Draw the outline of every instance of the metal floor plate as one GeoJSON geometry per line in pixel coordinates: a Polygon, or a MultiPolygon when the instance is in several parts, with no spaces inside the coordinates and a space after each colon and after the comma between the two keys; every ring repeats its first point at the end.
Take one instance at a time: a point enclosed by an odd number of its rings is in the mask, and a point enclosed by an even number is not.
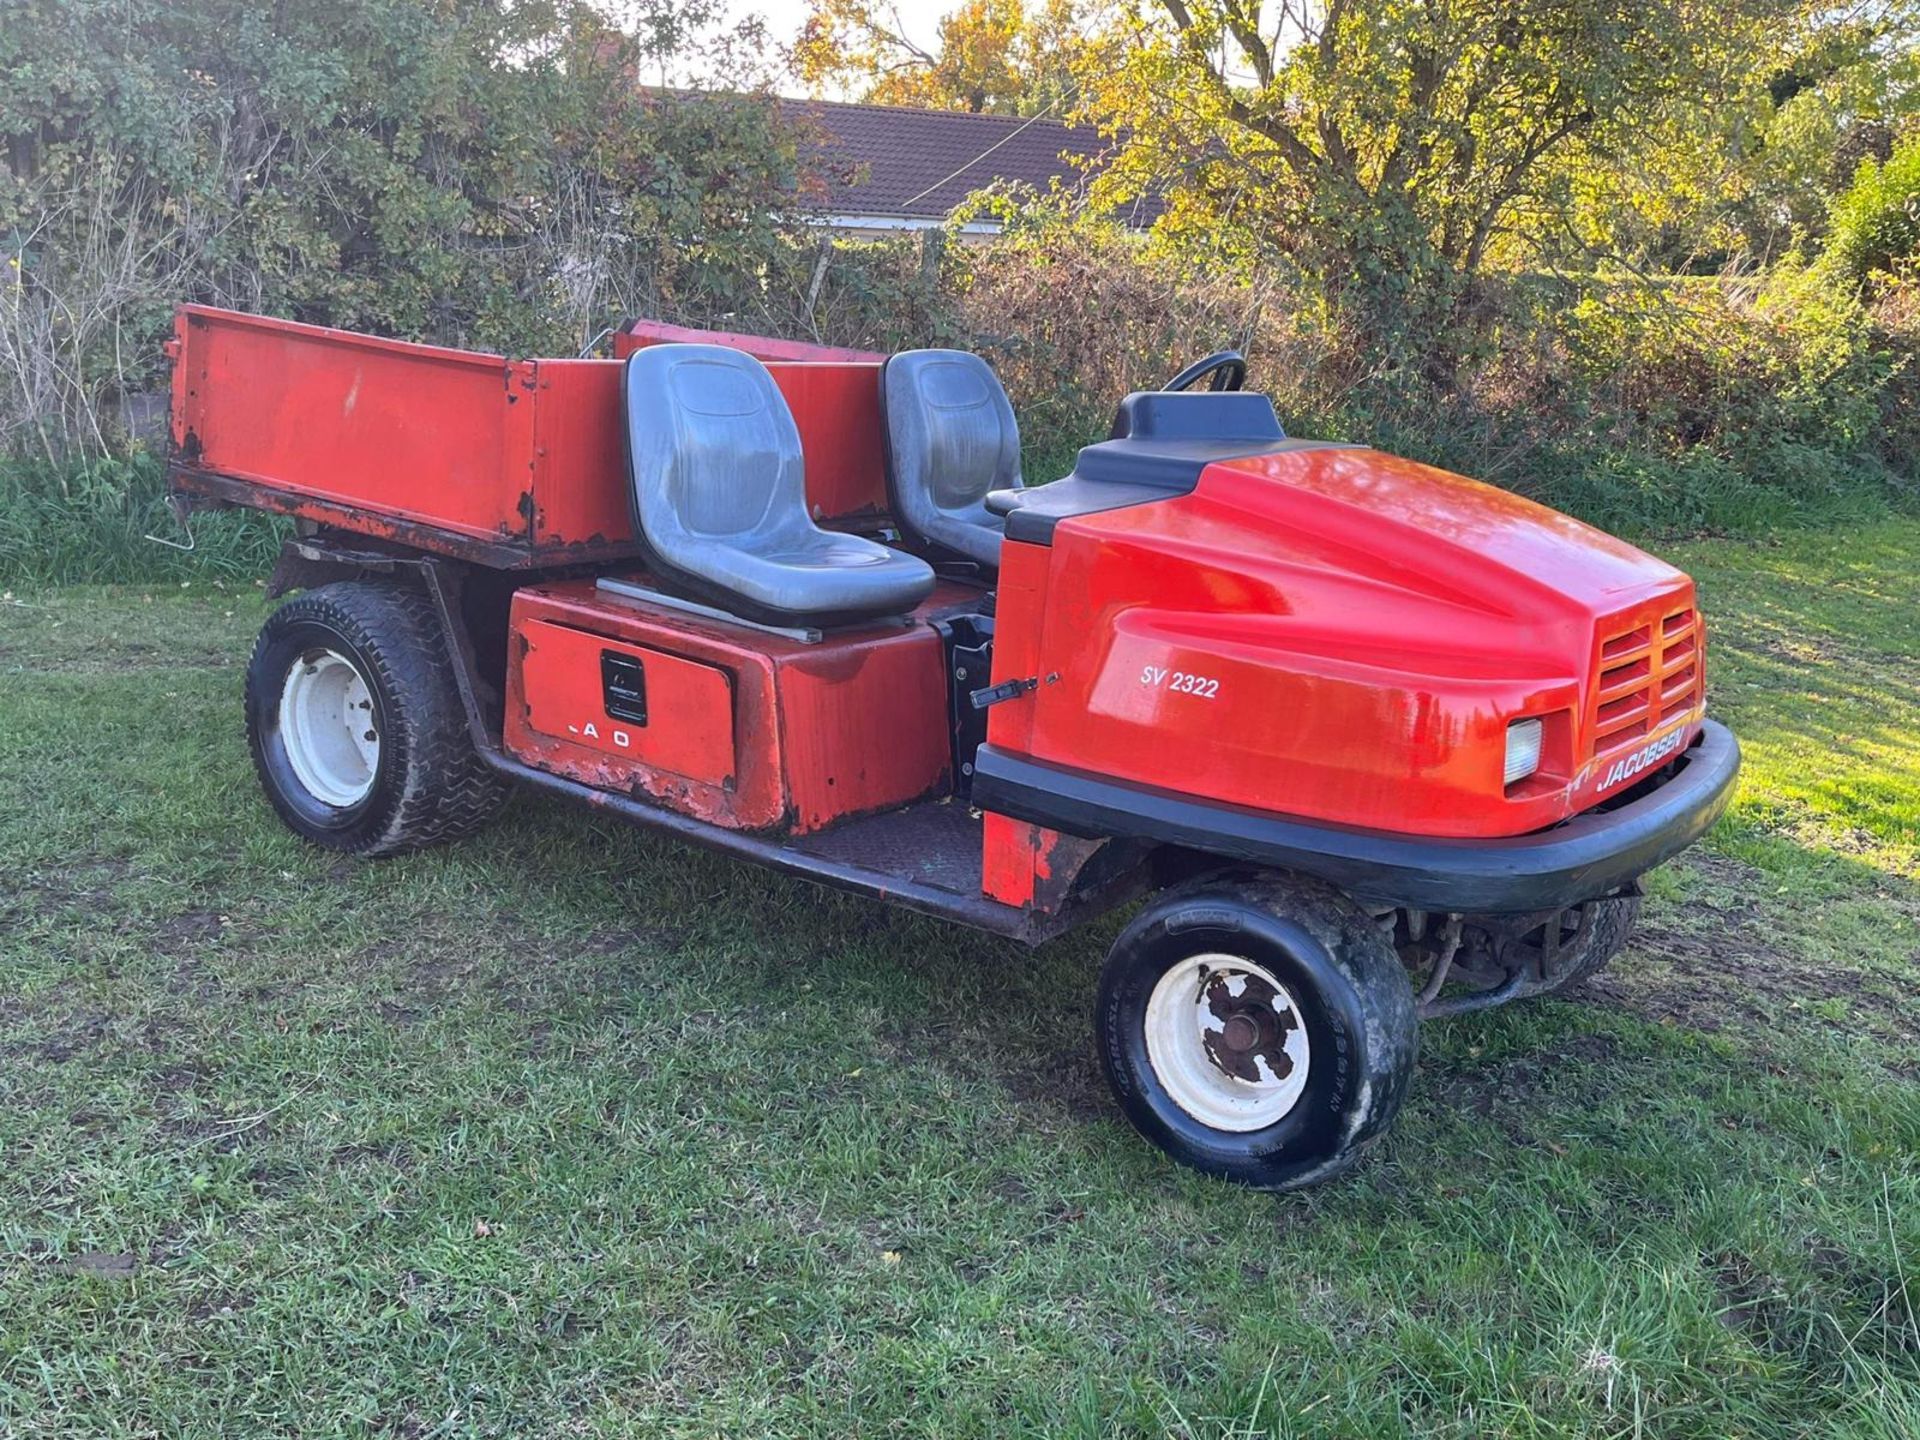
{"type": "Polygon", "coordinates": [[[915,881],[961,896],[979,897],[982,878],[983,818],[961,801],[925,802],[903,809],[843,822],[825,831],[792,839],[786,848],[815,857],[915,881]]]}

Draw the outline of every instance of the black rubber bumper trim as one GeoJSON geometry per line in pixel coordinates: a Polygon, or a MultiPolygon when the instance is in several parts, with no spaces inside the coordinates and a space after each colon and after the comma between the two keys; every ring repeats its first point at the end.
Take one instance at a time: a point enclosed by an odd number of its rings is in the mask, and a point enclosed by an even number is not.
{"type": "Polygon", "coordinates": [[[1466,913],[1521,912],[1566,905],[1607,895],[1698,840],[1731,800],[1740,761],[1738,742],[1723,725],[1709,720],[1668,781],[1635,800],[1605,812],[1587,812],[1549,830],[1519,837],[1481,840],[1419,837],[1315,822],[1229,804],[1195,799],[1010,755],[986,744],[976,753],[972,800],[980,807],[1082,837],[1133,836],[1318,876],[1364,899],[1429,910],[1466,913]]]}

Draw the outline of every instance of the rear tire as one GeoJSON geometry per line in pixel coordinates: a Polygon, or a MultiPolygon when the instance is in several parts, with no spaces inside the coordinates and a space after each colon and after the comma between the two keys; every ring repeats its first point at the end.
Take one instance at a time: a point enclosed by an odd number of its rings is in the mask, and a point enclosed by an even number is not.
{"type": "Polygon", "coordinates": [[[332,583],[301,595],[276,609],[260,632],[246,673],[245,706],[249,743],[266,797],[289,829],[326,848],[368,856],[393,855],[458,838],[489,820],[506,798],[508,786],[475,752],[436,613],[424,595],[374,581],[332,583]]]}
{"type": "Polygon", "coordinates": [[[1378,925],[1348,897],[1319,882],[1263,874],[1244,881],[1212,879],[1170,892],[1143,911],[1117,939],[1102,974],[1096,1020],[1103,1065],[1115,1097],[1136,1130],[1182,1164],[1259,1188],[1285,1191],[1321,1183],[1349,1169],[1390,1126],[1406,1094],[1417,1054],[1418,1028],[1412,989],[1403,965],[1378,925]]]}

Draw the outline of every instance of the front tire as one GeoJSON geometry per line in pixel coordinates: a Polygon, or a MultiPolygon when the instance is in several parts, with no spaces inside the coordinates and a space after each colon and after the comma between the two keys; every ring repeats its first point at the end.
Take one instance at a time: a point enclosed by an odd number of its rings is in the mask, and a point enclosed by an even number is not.
{"type": "Polygon", "coordinates": [[[347,580],[302,594],[274,611],[260,632],[246,673],[245,706],[249,744],[263,788],[276,813],[293,831],[326,848],[368,856],[394,855],[460,837],[491,818],[507,795],[507,784],[475,752],[434,610],[425,596],[392,585],[347,580]]]}
{"type": "Polygon", "coordinates": [[[1350,1168],[1390,1126],[1408,1089],[1417,1053],[1417,1017],[1407,973],[1380,927],[1348,897],[1318,882],[1268,875],[1241,882],[1209,880],[1171,892],[1145,909],[1117,939],[1102,974],[1096,1020],[1103,1065],[1116,1099],[1135,1128],[1175,1160],[1263,1190],[1297,1189],[1323,1182],[1350,1168]]]}
{"type": "MultiPolygon", "coordinates": [[[[1572,989],[1599,972],[1624,948],[1633,933],[1643,905],[1638,892],[1585,902],[1550,914],[1544,921],[1523,932],[1516,932],[1513,920],[1499,916],[1466,916],[1461,946],[1450,972],[1451,980],[1465,992],[1499,990],[1516,973],[1541,979],[1530,987],[1528,994],[1556,994],[1572,989]]],[[[1410,952],[1415,965],[1431,965],[1432,951],[1415,945],[1410,952]]]]}
{"type": "Polygon", "coordinates": [[[1566,991],[1602,971],[1625,946],[1635,930],[1642,908],[1642,898],[1638,893],[1589,903],[1592,911],[1586,933],[1580,937],[1581,947],[1565,977],[1554,989],[1566,991]]]}

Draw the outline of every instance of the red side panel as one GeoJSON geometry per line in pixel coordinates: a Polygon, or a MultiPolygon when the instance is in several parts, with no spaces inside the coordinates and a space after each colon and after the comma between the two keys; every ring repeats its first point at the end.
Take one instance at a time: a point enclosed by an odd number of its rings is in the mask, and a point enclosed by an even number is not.
{"type": "Polygon", "coordinates": [[[989,898],[1021,909],[1030,908],[1036,899],[1037,857],[1050,830],[989,811],[984,813],[982,891],[989,898]]]}
{"type": "MultiPolygon", "coordinates": [[[[947,788],[949,760],[943,649],[938,634],[925,624],[872,626],[807,645],[775,635],[604,596],[587,580],[525,588],[514,595],[504,739],[507,750],[523,761],[603,789],[638,795],[726,828],[814,831],[847,817],[900,806],[947,788]],[[606,709],[601,664],[606,651],[639,657],[647,673],[648,717],[644,727],[612,716],[606,709]]],[[[968,597],[956,586],[941,586],[924,608],[929,612],[968,597]]]]}
{"type": "Polygon", "coordinates": [[[180,352],[173,434],[183,462],[199,469],[365,510],[371,516],[426,522],[460,536],[486,540],[523,538],[527,526],[519,504],[527,486],[532,406],[530,368],[493,356],[400,343],[339,331],[186,306],[176,323],[180,352]]]}
{"type": "Polygon", "coordinates": [[[545,553],[579,547],[624,557],[633,554],[624,430],[618,365],[601,360],[541,360],[536,364],[537,382],[530,489],[533,500],[532,532],[534,548],[545,553]]]}
{"type": "Polygon", "coordinates": [[[684,630],[650,612],[600,601],[590,581],[520,589],[513,597],[503,738],[506,750],[524,762],[590,785],[650,800],[729,829],[767,829],[779,825],[785,812],[774,668],[770,658],[712,632],[684,630]],[[675,705],[653,702],[654,672],[648,666],[649,722],[644,728],[616,720],[604,706],[600,654],[608,646],[628,653],[661,656],[689,668],[669,682],[675,705]],[[553,639],[561,628],[584,637],[565,651],[553,639]],[[608,738],[616,726],[628,734],[630,744],[622,747],[608,738]],[[703,672],[719,677],[720,688],[695,677],[703,672]],[[701,732],[719,732],[710,742],[701,732]]]}
{"type": "MultiPolygon", "coordinates": [[[[1048,547],[1008,540],[1002,544],[992,678],[996,685],[1015,679],[1039,679],[1040,651],[1052,552],[1048,547]]],[[[1053,832],[994,813],[985,813],[982,892],[994,900],[1024,908],[1034,904],[1042,854],[1053,832]]],[[[1031,751],[1036,695],[1031,692],[998,703],[988,713],[988,741],[997,747],[1019,754],[1031,751]]]]}
{"type": "Polygon", "coordinates": [[[829,641],[781,658],[778,668],[783,751],[796,830],[815,830],[843,816],[885,809],[939,788],[950,765],[943,647],[935,631],[923,626],[907,631],[883,632],[865,640],[829,641]]]}
{"type": "Polygon", "coordinates": [[[613,348],[616,358],[623,359],[635,350],[659,343],[698,343],[722,345],[737,349],[764,361],[848,361],[877,363],[886,357],[879,353],[741,333],[699,329],[643,319],[633,321],[626,329],[613,335],[613,348]]]}
{"type": "Polygon", "coordinates": [[[1057,913],[1072,895],[1084,867],[1098,854],[1106,841],[1071,836],[1043,826],[1022,822],[990,811],[984,813],[982,892],[989,898],[1008,905],[1045,914],[1057,913]]]}
{"type": "Polygon", "coordinates": [[[879,404],[879,367],[873,363],[772,363],[768,367],[787,400],[800,435],[805,463],[807,496],[815,519],[826,520],[885,514],[889,508],[885,485],[884,433],[879,404]]]}
{"type": "MultiPolygon", "coordinates": [[[[1043,619],[1048,611],[1048,586],[1053,552],[1048,547],[1008,540],[1002,544],[996,620],[992,680],[995,685],[1018,679],[1047,680],[1040,674],[1043,619]]],[[[1037,692],[1030,692],[995,705],[988,713],[988,742],[1017,754],[1030,751],[1037,692]]]]}
{"type": "MultiPolygon", "coordinates": [[[[604,360],[536,361],[538,384],[532,479],[535,548],[546,553],[577,546],[633,556],[619,363],[604,360]]],[[[771,363],[768,368],[790,406],[801,439],[810,509],[817,520],[839,520],[887,511],[876,365],[771,363]]]]}

